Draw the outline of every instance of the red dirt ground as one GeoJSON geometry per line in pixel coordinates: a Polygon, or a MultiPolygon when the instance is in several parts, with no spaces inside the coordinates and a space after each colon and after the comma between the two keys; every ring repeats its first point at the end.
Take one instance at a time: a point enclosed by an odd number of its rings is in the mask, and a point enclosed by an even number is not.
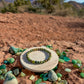
{"type": "MultiPolygon", "coordinates": [[[[8,13],[6,14],[0,14],[0,64],[3,64],[3,60],[7,59],[9,57],[14,57],[16,59],[15,63],[8,66],[7,66],[9,71],[12,67],[17,66],[22,67],[19,61],[19,56],[12,55],[8,53],[9,46],[12,45],[16,47],[27,48],[29,48],[35,46],[39,46],[51,44],[52,45],[54,50],[59,49],[62,51],[66,49],[69,49],[69,53],[68,51],[67,55],[71,60],[74,59],[80,59],[82,62],[84,67],[84,19],[69,17],[63,17],[47,15],[29,14],[30,13],[16,14],[8,13]]],[[[69,63],[65,63],[61,65],[62,68],[57,70],[56,72],[59,72],[63,74],[63,75],[62,79],[66,79],[67,80],[69,84],[84,84],[84,79],[81,78],[79,74],[78,69],[74,69],[72,64],[71,61],[69,63]],[[68,68],[72,69],[72,72],[70,73],[66,73],[69,75],[67,76],[64,72],[64,68],[68,68]]],[[[25,77],[17,77],[19,84],[34,84],[34,82],[38,77],[38,75],[35,75],[35,73],[31,72],[32,71],[22,70],[28,75],[25,77]],[[36,77],[34,81],[29,80],[29,78],[31,74],[34,74],[36,77]]],[[[51,84],[51,82],[46,81],[47,84],[51,84]]],[[[3,81],[0,81],[0,84],[3,84],[3,81]]]]}

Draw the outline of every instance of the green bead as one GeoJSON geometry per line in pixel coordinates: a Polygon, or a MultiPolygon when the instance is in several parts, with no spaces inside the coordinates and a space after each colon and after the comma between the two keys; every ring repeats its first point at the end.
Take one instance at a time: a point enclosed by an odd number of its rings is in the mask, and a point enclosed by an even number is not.
{"type": "Polygon", "coordinates": [[[43,81],[47,81],[48,79],[48,77],[43,77],[43,81]]]}
{"type": "Polygon", "coordinates": [[[61,78],[62,76],[62,74],[58,73],[57,72],[57,76],[61,78]]]}
{"type": "Polygon", "coordinates": [[[10,58],[9,61],[10,64],[14,63],[15,59],[14,58],[10,58]]]}
{"type": "Polygon", "coordinates": [[[64,57],[64,61],[68,62],[69,61],[71,60],[67,57],[64,57]]]}
{"type": "Polygon", "coordinates": [[[80,75],[83,79],[84,77],[84,73],[80,73],[80,75]]]}
{"type": "Polygon", "coordinates": [[[0,66],[0,69],[6,69],[6,64],[5,66],[4,64],[0,66]]]}
{"type": "Polygon", "coordinates": [[[80,64],[76,63],[78,64],[74,64],[72,65],[76,68],[79,68],[83,65],[81,64],[80,64]]]}
{"type": "Polygon", "coordinates": [[[72,62],[74,64],[78,63],[76,62],[78,61],[73,59],[72,62]]]}
{"type": "Polygon", "coordinates": [[[35,84],[38,84],[42,82],[42,79],[37,79],[39,80],[35,81],[35,84]]]}
{"type": "Polygon", "coordinates": [[[59,62],[64,63],[65,61],[64,60],[59,58],[59,62]]]}
{"type": "Polygon", "coordinates": [[[2,74],[2,70],[0,70],[0,74],[2,74]]]}
{"type": "Polygon", "coordinates": [[[3,74],[7,73],[7,69],[3,69],[2,72],[3,74]]]}
{"type": "Polygon", "coordinates": [[[69,50],[67,49],[64,51],[69,52],[69,50]]]}
{"type": "Polygon", "coordinates": [[[21,71],[21,75],[20,73],[21,77],[27,76],[26,75],[26,74],[22,72],[21,71]]]}
{"type": "Polygon", "coordinates": [[[65,68],[66,73],[67,72],[71,72],[71,69],[67,68],[65,68]]]}
{"type": "Polygon", "coordinates": [[[0,80],[4,80],[4,79],[3,75],[0,75],[0,80]]]}

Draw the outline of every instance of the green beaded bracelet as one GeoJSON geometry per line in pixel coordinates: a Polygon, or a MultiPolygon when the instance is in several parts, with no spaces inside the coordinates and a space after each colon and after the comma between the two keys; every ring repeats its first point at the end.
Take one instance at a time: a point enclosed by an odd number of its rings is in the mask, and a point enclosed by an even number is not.
{"type": "Polygon", "coordinates": [[[50,60],[51,58],[51,54],[48,50],[41,48],[35,48],[37,49],[33,49],[27,52],[27,55],[26,53],[28,61],[34,64],[42,64],[50,60]],[[47,51],[45,52],[49,53],[49,58],[42,61],[35,61],[30,59],[29,56],[30,53],[34,51],[47,51]]]}

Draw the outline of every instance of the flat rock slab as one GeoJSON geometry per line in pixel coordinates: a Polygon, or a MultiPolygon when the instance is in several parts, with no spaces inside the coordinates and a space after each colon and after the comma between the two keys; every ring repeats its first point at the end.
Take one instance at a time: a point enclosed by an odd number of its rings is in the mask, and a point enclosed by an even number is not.
{"type": "MultiPolygon", "coordinates": [[[[30,48],[23,52],[20,57],[20,61],[23,67],[31,71],[36,72],[45,72],[50,70],[54,68],[54,66],[55,68],[58,63],[58,58],[59,60],[58,56],[55,51],[52,50],[48,48],[44,47],[33,47],[31,48],[30,48]],[[49,51],[50,53],[51,51],[51,59],[48,61],[42,64],[34,64],[30,63],[27,59],[27,55],[26,57],[27,52],[31,50],[31,49],[35,49],[36,48],[43,48],[49,51]]],[[[43,61],[43,60],[48,58],[49,56],[49,54],[45,51],[34,51],[30,53],[29,56],[32,60],[39,61],[43,61]]]]}

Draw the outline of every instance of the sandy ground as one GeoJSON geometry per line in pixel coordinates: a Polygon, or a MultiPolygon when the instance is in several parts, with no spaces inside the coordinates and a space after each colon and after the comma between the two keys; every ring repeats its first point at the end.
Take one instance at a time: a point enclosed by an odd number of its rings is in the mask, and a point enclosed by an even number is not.
{"type": "MultiPolygon", "coordinates": [[[[84,67],[84,19],[68,17],[63,17],[44,15],[30,14],[26,13],[22,14],[16,14],[8,13],[6,14],[0,14],[0,64],[3,64],[3,61],[9,57],[14,57],[16,60],[14,64],[8,65],[7,64],[7,69],[10,70],[11,70],[11,68],[18,66],[18,67],[22,67],[19,60],[19,56],[12,55],[8,53],[9,46],[11,45],[16,47],[27,48],[38,46],[46,45],[50,44],[53,46],[53,50],[54,50],[58,49],[62,51],[66,49],[69,49],[69,51],[67,54],[67,55],[71,60],[74,59],[80,59],[82,62],[84,67]]],[[[62,64],[61,65],[56,72],[59,72],[63,74],[63,75],[62,79],[66,79],[67,80],[69,84],[84,84],[84,79],[81,78],[79,74],[78,69],[73,68],[71,61],[70,62],[62,64]],[[66,73],[64,72],[64,68],[68,68],[72,69],[72,72],[70,73],[66,73]]],[[[39,75],[36,75],[38,74],[32,72],[25,69],[22,71],[28,75],[26,77],[22,77],[18,76],[17,78],[19,82],[19,84],[34,84],[34,82],[38,77],[39,79],[39,75]],[[35,80],[33,81],[29,80],[29,78],[32,74],[36,76],[35,80]]],[[[53,84],[50,82],[46,81],[47,84],[53,84]]],[[[0,81],[0,84],[3,84],[3,81],[0,81]]]]}

